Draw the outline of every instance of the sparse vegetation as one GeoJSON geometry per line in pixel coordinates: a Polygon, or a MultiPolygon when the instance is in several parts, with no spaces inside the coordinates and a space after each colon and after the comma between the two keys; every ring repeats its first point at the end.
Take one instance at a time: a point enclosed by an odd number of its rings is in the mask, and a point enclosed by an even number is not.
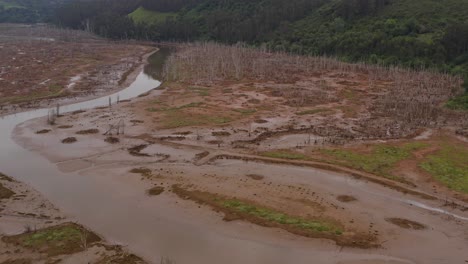
{"type": "Polygon", "coordinates": [[[444,142],[441,147],[441,149],[425,158],[425,160],[420,164],[421,168],[429,173],[437,180],[451,189],[468,194],[468,149],[462,144],[457,145],[444,142]]]}
{"type": "Polygon", "coordinates": [[[83,227],[73,223],[67,223],[56,226],[54,226],[28,233],[18,235],[2,237],[6,243],[14,243],[26,248],[30,248],[37,251],[45,253],[50,257],[67,254],[71,254],[85,250],[87,245],[101,240],[97,235],[87,230],[83,227]],[[87,237],[85,241],[83,241],[83,237],[87,237]]]}
{"type": "Polygon", "coordinates": [[[265,157],[276,158],[282,159],[299,160],[307,160],[310,158],[306,156],[306,155],[285,150],[281,150],[277,151],[271,151],[262,153],[261,155],[265,157]]]}
{"type": "Polygon", "coordinates": [[[321,150],[321,153],[326,155],[332,158],[332,162],[337,164],[346,166],[361,170],[394,180],[405,182],[407,181],[397,175],[393,175],[391,171],[398,162],[410,157],[411,153],[416,150],[427,147],[426,143],[416,142],[408,143],[401,145],[373,145],[367,152],[359,151],[354,151],[351,149],[327,149],[321,150]]]}
{"type": "Polygon", "coordinates": [[[311,115],[319,113],[328,112],[332,110],[328,109],[318,108],[319,109],[314,109],[306,110],[296,113],[298,115],[311,115]]]}
{"type": "Polygon", "coordinates": [[[172,189],[175,194],[184,199],[189,199],[199,203],[208,205],[217,211],[223,212],[225,216],[224,219],[228,221],[237,220],[244,220],[267,227],[276,227],[281,228],[298,235],[320,238],[327,238],[333,240],[339,245],[344,246],[368,248],[377,246],[375,237],[362,234],[355,234],[348,237],[345,233],[344,227],[339,222],[329,219],[296,217],[276,210],[258,205],[254,202],[233,198],[229,198],[221,195],[193,190],[188,190],[175,184],[172,189]]]}

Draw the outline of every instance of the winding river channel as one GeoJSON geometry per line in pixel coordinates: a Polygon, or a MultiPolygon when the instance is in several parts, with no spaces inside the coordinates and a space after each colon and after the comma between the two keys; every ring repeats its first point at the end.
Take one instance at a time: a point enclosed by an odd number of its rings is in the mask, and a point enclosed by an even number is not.
{"type": "MultiPolygon", "coordinates": [[[[108,182],[98,177],[86,176],[74,172],[65,174],[59,170],[56,165],[37,153],[22,148],[11,137],[16,126],[31,119],[47,116],[49,109],[40,109],[11,115],[0,118],[0,168],[2,172],[28,184],[40,192],[73,220],[88,227],[111,242],[127,246],[129,250],[153,263],[159,263],[160,257],[167,257],[179,264],[208,264],[212,263],[241,264],[328,263],[359,263],[353,261],[365,259],[375,261],[371,263],[414,263],[412,262],[357,250],[342,251],[334,246],[325,246],[311,247],[310,242],[296,241],[269,240],[263,237],[243,236],[214,229],[195,219],[187,219],[187,214],[156,206],[146,201],[140,190],[130,191],[123,181],[108,182]],[[351,262],[339,262],[345,260],[351,262]]],[[[60,107],[61,113],[94,108],[108,105],[109,96],[114,102],[118,96],[122,100],[134,98],[159,86],[161,82],[153,78],[142,70],[133,83],[125,89],[117,93],[92,100],[60,107]]],[[[161,93],[158,89],[154,93],[161,93]]]]}

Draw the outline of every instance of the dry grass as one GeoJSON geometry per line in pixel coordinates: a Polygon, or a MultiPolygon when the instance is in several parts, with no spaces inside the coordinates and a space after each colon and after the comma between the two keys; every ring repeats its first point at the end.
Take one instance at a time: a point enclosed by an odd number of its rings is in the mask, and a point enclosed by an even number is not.
{"type": "MultiPolygon", "coordinates": [[[[453,97],[462,93],[462,79],[457,76],[426,71],[419,71],[394,67],[384,67],[360,63],[352,64],[325,57],[314,57],[300,56],[283,53],[274,53],[241,45],[229,46],[211,43],[195,43],[182,46],[179,52],[172,54],[165,66],[165,80],[193,85],[212,87],[226,83],[238,82],[236,83],[249,82],[263,83],[272,82],[283,85],[269,88],[270,96],[285,98],[287,106],[298,107],[306,107],[329,103],[337,103],[342,104],[338,107],[344,115],[344,119],[355,119],[356,130],[351,133],[349,129],[331,134],[336,142],[346,141],[351,136],[365,139],[400,138],[411,134],[421,127],[439,127],[450,125],[461,127],[468,125],[468,112],[457,112],[445,108],[444,103],[453,97]],[[306,78],[314,78],[320,80],[307,88],[296,84],[306,78]],[[332,86],[329,80],[338,80],[332,86]]],[[[323,108],[305,109],[295,112],[300,116],[312,115],[322,112],[323,108]]],[[[333,114],[332,110],[321,114],[333,114]]],[[[337,128],[336,124],[326,124],[337,128]]]]}

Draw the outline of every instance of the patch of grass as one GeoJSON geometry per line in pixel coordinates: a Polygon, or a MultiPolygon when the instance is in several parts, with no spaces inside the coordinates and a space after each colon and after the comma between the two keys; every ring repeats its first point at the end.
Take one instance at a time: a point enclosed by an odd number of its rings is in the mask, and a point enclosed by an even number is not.
{"type": "Polygon", "coordinates": [[[468,93],[464,93],[466,94],[459,96],[452,99],[446,103],[446,107],[453,110],[468,110],[468,93]]]}
{"type": "Polygon", "coordinates": [[[0,200],[3,199],[8,199],[12,197],[15,193],[9,189],[5,187],[0,183],[0,200]]]}
{"type": "Polygon", "coordinates": [[[13,96],[0,98],[0,103],[8,103],[15,104],[38,100],[55,98],[67,95],[67,94],[61,86],[55,84],[51,84],[48,88],[48,90],[36,91],[31,91],[30,93],[23,95],[13,96]]]}
{"type": "Polygon", "coordinates": [[[377,246],[375,237],[355,232],[346,233],[343,226],[335,220],[323,218],[308,218],[291,215],[274,209],[259,205],[253,202],[234,198],[230,198],[217,194],[193,190],[188,190],[175,184],[172,189],[175,194],[184,199],[189,199],[201,204],[205,204],[210,206],[216,211],[224,213],[226,221],[243,220],[266,227],[274,227],[283,229],[294,234],[308,237],[332,239],[339,245],[346,246],[367,248],[377,246]]]}
{"type": "Polygon", "coordinates": [[[300,153],[296,153],[288,151],[268,151],[270,152],[265,152],[261,154],[262,156],[266,157],[283,159],[298,160],[308,160],[309,158],[305,155],[300,153]]]}
{"type": "Polygon", "coordinates": [[[220,125],[228,123],[234,121],[231,117],[215,114],[211,115],[207,114],[189,113],[181,111],[171,111],[167,112],[161,123],[164,128],[176,128],[189,126],[210,125],[220,125]]]}
{"type": "Polygon", "coordinates": [[[410,157],[412,152],[427,146],[427,143],[418,142],[408,143],[401,146],[383,145],[374,145],[369,153],[358,152],[350,149],[329,149],[321,150],[322,153],[333,158],[334,159],[333,163],[350,167],[368,172],[380,176],[394,180],[405,182],[405,179],[391,174],[391,171],[398,162],[410,157]]]}
{"type": "Polygon", "coordinates": [[[209,96],[210,94],[209,92],[209,88],[201,87],[188,87],[188,89],[193,91],[199,95],[200,96],[209,96]]]}
{"type": "Polygon", "coordinates": [[[89,244],[100,241],[100,239],[97,235],[74,223],[66,223],[59,225],[39,230],[34,232],[11,236],[4,237],[3,240],[7,243],[12,243],[41,252],[45,253],[50,257],[61,255],[77,253],[83,251],[89,244]]]}
{"type": "Polygon", "coordinates": [[[298,217],[291,216],[284,213],[279,212],[275,210],[256,206],[239,200],[233,199],[228,200],[218,200],[218,202],[224,207],[237,213],[243,214],[247,214],[254,217],[259,219],[277,224],[286,225],[314,232],[328,232],[334,235],[341,235],[343,232],[342,228],[332,223],[321,220],[311,220],[298,217]]]}
{"type": "Polygon", "coordinates": [[[243,115],[249,115],[253,114],[257,112],[257,110],[253,109],[235,109],[232,111],[239,113],[243,115]]]}
{"type": "Polygon", "coordinates": [[[436,179],[445,185],[449,188],[459,192],[468,193],[468,149],[462,144],[458,145],[446,143],[443,143],[440,150],[435,153],[428,156],[425,161],[420,164],[420,167],[432,175],[436,179]]]}
{"type": "Polygon", "coordinates": [[[324,112],[328,112],[332,111],[330,109],[318,108],[319,109],[314,109],[306,110],[299,112],[296,113],[296,115],[311,115],[324,112]]]}
{"type": "Polygon", "coordinates": [[[169,107],[171,108],[165,107],[161,108],[157,108],[151,107],[153,108],[148,108],[147,111],[152,112],[164,112],[169,113],[167,112],[172,112],[189,108],[196,108],[200,107],[205,104],[202,102],[193,102],[191,103],[176,107],[169,107]]]}
{"type": "Polygon", "coordinates": [[[165,22],[167,18],[172,17],[173,17],[177,14],[169,12],[166,13],[148,10],[142,7],[140,7],[128,15],[134,22],[136,24],[145,24],[152,25],[159,24],[165,22]]]}

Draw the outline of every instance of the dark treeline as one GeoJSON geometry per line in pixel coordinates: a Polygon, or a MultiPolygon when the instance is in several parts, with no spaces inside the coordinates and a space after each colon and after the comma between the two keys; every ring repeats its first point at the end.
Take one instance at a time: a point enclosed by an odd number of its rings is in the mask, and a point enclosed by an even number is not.
{"type": "Polygon", "coordinates": [[[191,8],[205,1],[203,0],[156,0],[158,1],[152,0],[142,0],[140,5],[149,10],[151,10],[161,12],[175,12],[179,11],[184,8],[191,8]]]}
{"type": "Polygon", "coordinates": [[[55,15],[54,10],[58,7],[65,2],[71,0],[2,0],[0,3],[0,23],[27,23],[48,22],[55,15]]]}
{"type": "Polygon", "coordinates": [[[177,40],[188,41],[196,39],[209,39],[232,43],[240,41],[251,42],[266,41],[282,23],[295,21],[304,17],[314,9],[326,2],[326,0],[291,0],[287,1],[281,0],[142,0],[138,1],[130,0],[98,0],[94,1],[82,0],[76,0],[61,7],[57,12],[55,23],[60,25],[77,29],[87,29],[110,38],[139,38],[155,40],[177,40]],[[141,5],[147,9],[159,12],[178,12],[176,17],[170,17],[158,25],[134,24],[126,15],[141,5]]]}

